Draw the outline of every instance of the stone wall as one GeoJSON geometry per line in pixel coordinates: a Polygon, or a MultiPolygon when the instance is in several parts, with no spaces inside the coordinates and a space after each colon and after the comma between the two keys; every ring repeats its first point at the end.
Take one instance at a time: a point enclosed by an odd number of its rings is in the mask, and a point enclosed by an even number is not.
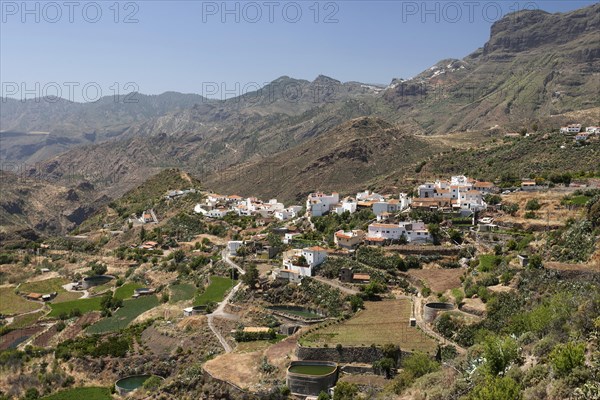
{"type": "Polygon", "coordinates": [[[296,354],[299,360],[332,361],[339,363],[372,363],[382,358],[383,358],[383,352],[378,347],[343,347],[339,349],[334,347],[309,347],[297,346],[296,354]]]}

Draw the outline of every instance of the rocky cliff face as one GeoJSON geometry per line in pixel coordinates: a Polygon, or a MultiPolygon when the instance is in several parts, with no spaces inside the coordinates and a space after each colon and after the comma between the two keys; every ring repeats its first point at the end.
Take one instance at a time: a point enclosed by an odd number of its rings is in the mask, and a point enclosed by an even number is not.
{"type": "MultiPolygon", "coordinates": [[[[507,51],[516,53],[533,49],[549,44],[555,46],[569,42],[590,33],[597,35],[600,28],[600,4],[592,7],[564,14],[551,14],[540,10],[534,11],[526,11],[510,14],[493,24],[490,39],[484,47],[484,55],[499,51],[507,51]]],[[[589,60],[595,56],[588,51],[584,58],[589,60]]]]}

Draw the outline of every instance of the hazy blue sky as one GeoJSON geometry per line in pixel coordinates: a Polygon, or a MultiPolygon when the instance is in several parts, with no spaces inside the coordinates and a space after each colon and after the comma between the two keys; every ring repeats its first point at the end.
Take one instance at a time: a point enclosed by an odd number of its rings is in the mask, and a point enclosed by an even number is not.
{"type": "MultiPolygon", "coordinates": [[[[230,92],[242,91],[254,82],[261,85],[283,75],[311,80],[321,73],[343,81],[356,81],[387,84],[395,77],[410,78],[443,58],[462,58],[486,42],[492,23],[501,16],[521,8],[535,8],[553,12],[563,12],[589,5],[595,1],[385,1],[258,1],[254,2],[190,1],[154,1],[42,2],[3,1],[0,37],[0,70],[3,95],[32,98],[34,93],[53,95],[60,91],[63,97],[80,101],[94,99],[98,90],[104,95],[111,95],[118,89],[122,94],[137,88],[141,93],[156,94],[171,90],[205,95],[214,81],[230,92]],[[84,100],[82,94],[85,84],[87,92],[84,100]]],[[[210,97],[224,97],[224,91],[210,97]]]]}

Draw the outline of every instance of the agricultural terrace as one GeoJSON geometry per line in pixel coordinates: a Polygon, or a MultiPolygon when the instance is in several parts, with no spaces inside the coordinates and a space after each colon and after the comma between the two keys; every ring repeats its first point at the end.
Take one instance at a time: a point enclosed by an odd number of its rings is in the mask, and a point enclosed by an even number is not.
{"type": "Polygon", "coordinates": [[[43,400],[83,400],[81,399],[90,400],[108,400],[112,399],[110,389],[101,387],[82,387],[78,388],[75,388],[62,391],[40,398],[43,400]]]}
{"type": "Polygon", "coordinates": [[[124,284],[116,289],[114,294],[114,298],[123,300],[132,298],[133,294],[135,293],[135,289],[142,288],[143,286],[142,284],[136,283],[131,282],[129,283],[124,284]]]}
{"type": "Polygon", "coordinates": [[[223,300],[227,291],[233,287],[238,282],[227,277],[211,276],[210,281],[210,285],[205,289],[203,293],[197,295],[194,301],[194,305],[204,305],[213,302],[217,303],[223,300]]]}
{"type": "Polygon", "coordinates": [[[191,300],[194,296],[197,290],[195,286],[191,284],[177,284],[169,287],[170,293],[170,303],[176,303],[180,301],[191,300]]]}
{"type": "Polygon", "coordinates": [[[420,351],[432,353],[436,350],[437,342],[429,337],[418,328],[409,326],[409,320],[411,313],[411,303],[409,299],[400,299],[398,300],[388,300],[376,302],[365,302],[365,308],[352,318],[343,322],[323,327],[307,334],[301,338],[300,344],[304,346],[323,346],[334,347],[338,344],[348,347],[360,347],[373,345],[397,344],[403,351],[420,351]]]}
{"type": "Polygon", "coordinates": [[[103,333],[117,331],[124,328],[137,317],[143,313],[157,306],[158,304],[158,300],[156,296],[152,295],[153,296],[144,296],[136,299],[126,300],[123,303],[123,307],[119,308],[112,316],[99,321],[95,324],[88,327],[87,332],[91,334],[103,333]]]}
{"type": "Polygon", "coordinates": [[[66,291],[62,286],[70,282],[69,280],[62,278],[52,278],[44,280],[24,283],[18,287],[18,292],[25,294],[33,292],[43,294],[48,294],[54,292],[58,293],[57,297],[51,301],[55,303],[77,299],[81,297],[83,293],[71,292],[66,291]]]}
{"type": "Polygon", "coordinates": [[[46,396],[42,397],[42,400],[77,400],[81,399],[90,400],[109,400],[113,398],[110,393],[110,389],[106,388],[98,387],[80,387],[82,388],[77,388],[65,390],[46,396]]]}
{"type": "Polygon", "coordinates": [[[15,293],[15,287],[12,286],[0,287],[0,314],[19,314],[33,311],[38,309],[42,307],[40,303],[27,300],[21,296],[15,293]]]}
{"type": "Polygon", "coordinates": [[[88,298],[69,301],[58,303],[54,303],[50,304],[51,312],[47,315],[50,317],[59,317],[62,313],[69,315],[75,310],[79,310],[81,314],[84,314],[91,311],[97,311],[101,310],[101,303],[102,297],[94,297],[92,298],[88,298]]]}

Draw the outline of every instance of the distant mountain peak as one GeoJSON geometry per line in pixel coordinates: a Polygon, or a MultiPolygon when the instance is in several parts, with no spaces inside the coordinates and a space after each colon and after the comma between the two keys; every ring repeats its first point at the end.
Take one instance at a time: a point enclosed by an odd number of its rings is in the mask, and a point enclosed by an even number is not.
{"type": "Polygon", "coordinates": [[[312,83],[315,84],[341,84],[341,81],[335,79],[324,75],[318,75],[317,78],[314,79],[312,83]]]}

